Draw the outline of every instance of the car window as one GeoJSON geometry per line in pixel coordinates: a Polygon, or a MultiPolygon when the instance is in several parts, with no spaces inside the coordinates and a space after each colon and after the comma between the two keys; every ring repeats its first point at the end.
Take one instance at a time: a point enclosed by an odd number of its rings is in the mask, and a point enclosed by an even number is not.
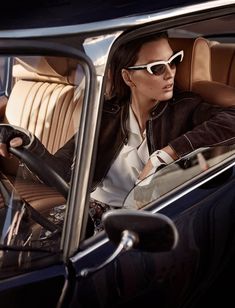
{"type": "MultiPolygon", "coordinates": [[[[71,179],[73,168],[73,159],[76,146],[76,135],[79,130],[80,121],[84,100],[84,93],[87,81],[82,62],[73,58],[36,55],[17,55],[12,58],[12,70],[8,72],[13,79],[12,88],[10,92],[5,111],[1,118],[1,125],[7,129],[13,127],[26,146],[17,148],[10,147],[11,154],[9,158],[0,158],[1,169],[0,174],[1,179],[0,186],[0,236],[1,240],[0,249],[1,275],[7,275],[8,272],[17,271],[18,265],[21,270],[25,269],[43,255],[59,256],[61,238],[67,204],[67,199],[71,185],[71,179]],[[59,149],[63,147],[68,141],[72,145],[60,153],[59,149]],[[51,165],[50,160],[54,155],[58,159],[51,165]]],[[[5,63],[5,57],[0,59],[0,63],[5,63]]]]}
{"type": "Polygon", "coordinates": [[[8,96],[9,94],[9,89],[11,86],[11,79],[12,77],[10,71],[11,73],[12,65],[12,61],[11,57],[4,56],[5,57],[1,56],[3,57],[0,57],[0,96],[8,96]]]}
{"type": "Polygon", "coordinates": [[[187,183],[194,181],[204,174],[207,174],[234,156],[235,150],[235,146],[230,147],[224,147],[206,148],[195,151],[175,162],[153,173],[137,184],[130,192],[123,202],[123,208],[130,208],[141,209],[152,202],[157,200],[187,183]]]}
{"type": "MultiPolygon", "coordinates": [[[[205,172],[212,171],[211,167],[224,162],[227,157],[234,154],[229,149],[213,148],[211,154],[213,158],[208,163],[206,149],[196,153],[192,153],[192,157],[173,163],[156,173],[156,179],[153,175],[137,185],[135,181],[141,169],[137,163],[130,166],[126,165],[119,160],[118,154],[130,156],[129,162],[133,162],[136,157],[130,149],[127,138],[131,139],[130,134],[129,119],[125,121],[133,108],[122,108],[130,103],[131,96],[127,96],[118,101],[116,94],[123,94],[121,90],[116,91],[115,86],[120,86],[121,82],[117,78],[115,71],[111,72],[112,66],[120,69],[117,52],[122,44],[133,47],[138,38],[138,31],[140,41],[148,37],[160,33],[156,25],[151,25],[144,36],[144,29],[125,32],[114,44],[110,53],[109,66],[110,70],[106,72],[107,78],[105,97],[109,103],[104,102],[103,115],[105,125],[101,127],[101,132],[99,136],[94,181],[87,207],[91,206],[91,212],[97,213],[97,209],[104,212],[111,208],[131,208],[140,209],[154,201],[159,200],[167,194],[178,189],[187,183],[189,185],[197,177],[203,176],[205,172]],[[108,115],[112,114],[114,123],[116,119],[115,114],[123,125],[119,132],[117,123],[111,130],[112,125],[108,121],[108,115]],[[192,164],[192,166],[183,167],[186,162],[192,164]],[[112,173],[114,164],[117,171],[112,173]],[[112,72],[115,85],[112,85],[112,72]],[[99,202],[94,205],[94,200],[99,202]],[[121,144],[121,138],[123,138],[123,144],[121,144]],[[115,190],[111,191],[110,186],[115,190]],[[92,211],[95,205],[96,210],[92,211]],[[121,114],[119,119],[117,114],[121,114]]],[[[174,83],[174,95],[179,94],[178,105],[192,92],[205,107],[204,112],[199,108],[188,114],[188,127],[183,126],[184,116],[179,114],[175,120],[176,126],[170,124],[172,117],[167,124],[167,118],[161,121],[167,108],[157,106],[163,106],[163,102],[159,100],[151,114],[148,128],[154,125],[158,128],[155,132],[159,136],[150,143],[152,130],[142,133],[148,135],[148,153],[152,153],[156,150],[160,150],[169,143],[168,137],[173,140],[181,135],[176,133],[181,131],[182,136],[186,133],[202,123],[208,120],[206,109],[215,106],[223,107],[234,106],[235,90],[235,80],[233,72],[234,64],[234,20],[233,15],[221,18],[209,18],[199,22],[190,22],[171,28],[167,28],[168,41],[174,54],[181,53],[185,57],[177,65],[174,83]],[[226,43],[222,38],[227,37],[226,43]],[[162,123],[157,126],[158,121],[162,123]],[[154,119],[156,124],[152,124],[154,119]],[[198,120],[194,121],[197,116],[198,120]]],[[[154,74],[147,63],[154,64],[155,54],[149,59],[142,57],[137,66],[133,63],[124,67],[132,74],[154,74]]],[[[177,96],[169,103],[173,111],[177,109],[177,96]]],[[[147,89],[144,84],[141,95],[151,92],[154,86],[147,89]]],[[[188,150],[195,148],[191,143],[188,150]]],[[[220,132],[216,131],[215,135],[219,136],[220,132]]],[[[226,131],[226,126],[220,129],[226,131]]],[[[102,218],[98,216],[98,222],[102,218]]],[[[206,146],[212,143],[208,142],[206,146]]]]}

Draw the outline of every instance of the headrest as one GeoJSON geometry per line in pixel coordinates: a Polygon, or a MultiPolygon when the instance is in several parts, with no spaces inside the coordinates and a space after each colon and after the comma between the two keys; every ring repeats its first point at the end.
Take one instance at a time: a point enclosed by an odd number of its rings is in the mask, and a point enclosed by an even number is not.
{"type": "Polygon", "coordinates": [[[63,57],[51,57],[29,56],[15,58],[15,64],[13,68],[13,77],[21,79],[33,80],[42,81],[59,82],[60,83],[78,85],[81,81],[84,76],[84,73],[81,66],[77,60],[69,58],[63,57]]]}
{"type": "Polygon", "coordinates": [[[175,79],[177,86],[182,89],[191,91],[193,83],[200,80],[211,81],[211,72],[210,68],[211,62],[211,55],[209,43],[206,39],[200,37],[195,39],[191,38],[170,38],[169,41],[171,47],[174,51],[178,51],[182,49],[184,50],[184,58],[182,62],[177,66],[177,71],[175,79]]]}
{"type": "Polygon", "coordinates": [[[228,84],[229,85],[235,87],[235,44],[229,43],[216,43],[218,44],[213,44],[213,46],[211,46],[211,52],[213,65],[212,70],[212,78],[217,81],[228,84]]]}
{"type": "MultiPolygon", "coordinates": [[[[228,106],[235,105],[235,88],[225,83],[214,81],[212,74],[212,65],[217,62],[212,60],[211,48],[219,48],[217,42],[211,42],[201,37],[195,39],[187,38],[170,38],[169,41],[171,48],[175,51],[183,49],[185,55],[183,60],[177,67],[175,79],[176,84],[180,89],[197,93],[206,101],[221,106],[228,106]]],[[[220,67],[226,63],[222,63],[220,58],[220,67]]],[[[232,81],[233,76],[231,72],[230,77],[232,81]]],[[[220,74],[221,70],[219,70],[220,74]]]]}

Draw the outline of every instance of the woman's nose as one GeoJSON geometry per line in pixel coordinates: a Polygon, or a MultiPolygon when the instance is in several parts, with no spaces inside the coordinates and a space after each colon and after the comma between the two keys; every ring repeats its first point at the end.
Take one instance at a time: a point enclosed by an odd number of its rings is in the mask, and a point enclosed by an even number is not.
{"type": "Polygon", "coordinates": [[[176,70],[175,66],[174,68],[171,68],[169,64],[166,64],[166,69],[164,75],[164,77],[165,79],[174,78],[176,70]]]}

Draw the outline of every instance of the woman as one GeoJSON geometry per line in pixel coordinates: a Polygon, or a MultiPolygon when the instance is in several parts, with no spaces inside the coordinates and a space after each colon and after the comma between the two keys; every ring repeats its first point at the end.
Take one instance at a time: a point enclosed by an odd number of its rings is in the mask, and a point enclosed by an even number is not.
{"type": "MultiPolygon", "coordinates": [[[[192,151],[200,147],[234,144],[235,138],[235,106],[224,108],[208,104],[202,101],[200,97],[194,93],[177,91],[174,86],[174,81],[177,64],[183,60],[183,50],[174,54],[169,44],[166,34],[163,33],[132,41],[119,47],[114,54],[110,65],[111,89],[111,99],[104,102],[100,131],[96,164],[91,195],[90,210],[97,230],[100,230],[100,220],[103,212],[110,208],[120,207],[126,195],[136,182],[144,178],[162,165],[166,165],[192,151]]],[[[69,182],[73,158],[74,142],[74,137],[53,156],[47,152],[35,137],[29,148],[33,151],[40,154],[52,167],[69,182]]],[[[18,146],[22,143],[22,139],[12,139],[17,136],[23,135],[12,128],[11,133],[3,126],[0,132],[0,155],[7,156],[6,145],[11,141],[11,146],[18,146]]],[[[25,140],[24,144],[30,142],[25,140]]]]}

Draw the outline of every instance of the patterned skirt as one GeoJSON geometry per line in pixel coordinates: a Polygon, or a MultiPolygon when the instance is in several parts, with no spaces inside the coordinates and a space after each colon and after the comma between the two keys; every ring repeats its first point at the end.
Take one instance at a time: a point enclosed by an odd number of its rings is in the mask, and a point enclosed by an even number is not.
{"type": "Polygon", "coordinates": [[[94,199],[91,199],[89,203],[89,213],[92,220],[94,224],[94,234],[96,234],[104,229],[102,222],[102,217],[103,213],[104,213],[111,209],[109,205],[106,204],[101,202],[94,199]]]}

